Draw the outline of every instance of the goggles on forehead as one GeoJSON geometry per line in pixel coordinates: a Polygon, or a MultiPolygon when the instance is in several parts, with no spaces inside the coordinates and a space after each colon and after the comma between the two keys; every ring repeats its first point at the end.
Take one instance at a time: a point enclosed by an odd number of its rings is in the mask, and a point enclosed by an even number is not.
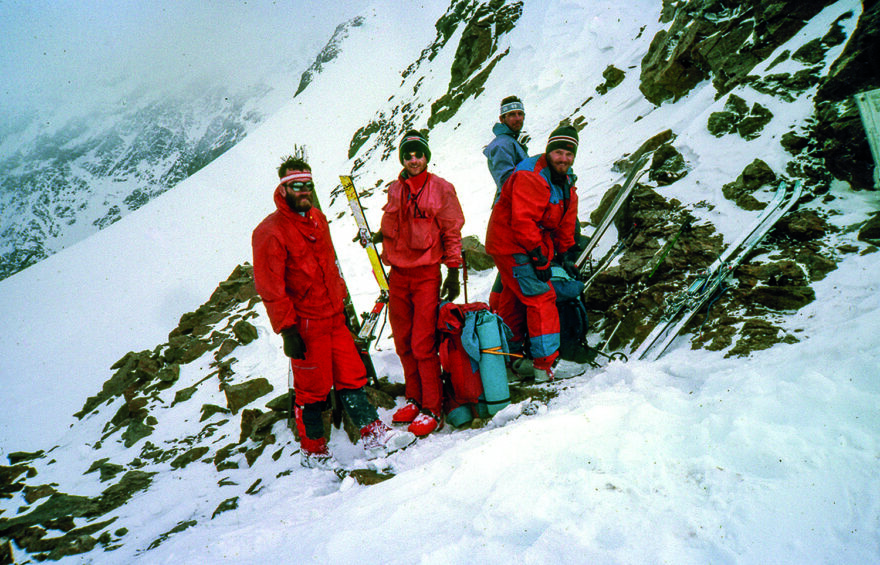
{"type": "Polygon", "coordinates": [[[421,159],[424,155],[425,154],[421,151],[412,151],[414,152],[409,152],[404,155],[404,161],[408,161],[414,159],[421,159]]]}

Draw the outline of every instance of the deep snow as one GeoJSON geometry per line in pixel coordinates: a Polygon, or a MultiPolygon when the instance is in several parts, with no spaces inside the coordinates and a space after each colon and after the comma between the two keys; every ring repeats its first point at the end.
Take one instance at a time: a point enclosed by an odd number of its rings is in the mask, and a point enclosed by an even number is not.
{"type": "MultiPolygon", "coordinates": [[[[796,312],[773,315],[799,341],[731,360],[716,352],[692,351],[684,335],[656,362],[614,363],[563,384],[560,396],[533,415],[516,417],[522,406],[507,408],[484,430],[444,431],[389,459],[399,473],[394,479],[368,488],[299,467],[290,433],[276,423],[279,457],[222,473],[201,463],[158,474],[151,488],[114,514],[129,531],[121,548],[65,561],[160,563],[228,562],[369,563],[867,563],[880,561],[880,495],[876,479],[880,465],[880,386],[876,377],[880,359],[878,274],[880,255],[856,240],[853,228],[880,204],[876,193],[856,193],[836,183],[833,202],[805,204],[839,211],[831,220],[843,230],[828,236],[828,246],[856,245],[824,280],[814,283],[816,301],[796,312]],[[146,552],[155,539],[187,519],[199,523],[146,552]],[[239,508],[209,519],[220,502],[238,495],[239,508]],[[253,495],[243,492],[260,479],[253,495]]],[[[351,166],[344,159],[351,133],[383,108],[410,94],[418,75],[400,83],[400,74],[433,36],[433,23],[446,7],[440,2],[427,2],[416,18],[396,11],[392,2],[375,2],[365,26],[352,33],[341,56],[296,100],[211,166],[108,229],[0,284],[0,303],[5,329],[0,339],[0,444],[6,452],[56,445],[53,464],[39,463],[41,481],[60,483],[63,491],[88,496],[106,488],[84,472],[98,456],[124,465],[134,457],[113,440],[93,446],[114,404],[64,432],[83,403],[111,374],[108,367],[126,351],[151,348],[165,340],[181,314],[198,306],[237,263],[250,259],[250,231],[270,209],[277,162],[293,143],[306,143],[329,218],[347,210],[341,199],[328,206],[328,191],[351,166]]],[[[731,135],[717,140],[704,130],[708,114],[724,105],[707,82],[676,103],[654,108],[638,93],[638,65],[658,27],[659,2],[580,3],[552,0],[527,4],[519,26],[503,40],[512,50],[497,66],[482,96],[467,101],[453,120],[432,130],[432,170],[456,184],[467,218],[464,233],[483,236],[493,187],[479,149],[488,141],[500,98],[513,92],[524,98],[534,153],[558,121],[585,100],[608,63],[629,71],[623,84],[583,108],[588,122],[574,168],[580,177],[581,218],[586,218],[619,174],[611,172],[611,162],[668,126],[678,134],[675,144],[693,167],[686,178],[661,192],[690,204],[707,199],[716,207],[694,213],[714,223],[729,241],[752,216],[724,200],[720,189],[758,155],[779,172],[786,161],[777,137],[810,114],[810,92],[790,104],[748,90],[747,97],[768,106],[777,117],[760,138],[749,143],[731,135]]],[[[286,387],[286,362],[265,315],[254,321],[263,339],[236,351],[238,374],[266,376],[279,392],[286,387]]],[[[345,273],[360,308],[366,310],[376,293],[362,249],[350,242],[355,222],[347,215],[331,224],[345,273]]],[[[217,402],[215,387],[201,387],[192,401],[165,410],[150,441],[157,444],[192,435],[202,402],[217,402]]],[[[460,29],[431,65],[415,99],[426,104],[443,94],[460,29]]],[[[849,0],[828,8],[786,47],[791,49],[820,34],[843,12],[854,10],[846,31],[853,30],[861,5],[849,0]]],[[[394,160],[369,163],[356,181],[360,188],[391,179],[400,168],[394,160]]],[[[378,370],[400,380],[400,367],[386,334],[374,356],[378,370]]],[[[194,382],[208,373],[208,357],[183,367],[180,383],[194,382]]],[[[470,299],[485,299],[494,274],[471,276],[470,299]]],[[[350,464],[360,455],[339,432],[331,442],[339,457],[350,464]]],[[[367,200],[370,222],[377,226],[382,196],[367,200]]],[[[12,499],[1,506],[14,509],[23,503],[12,499]]],[[[237,436],[232,423],[218,430],[237,436]]]]}

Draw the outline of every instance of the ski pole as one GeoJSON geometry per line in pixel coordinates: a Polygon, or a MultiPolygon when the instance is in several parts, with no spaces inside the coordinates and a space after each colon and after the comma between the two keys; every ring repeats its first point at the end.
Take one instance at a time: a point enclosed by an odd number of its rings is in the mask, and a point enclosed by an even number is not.
{"type": "Polygon", "coordinates": [[[467,285],[468,281],[468,269],[466,259],[466,251],[462,250],[462,254],[463,264],[462,262],[463,274],[464,298],[465,304],[468,304],[468,289],[467,285]]]}
{"type": "Polygon", "coordinates": [[[295,425],[294,406],[295,402],[294,381],[292,367],[292,363],[288,358],[288,368],[289,372],[288,377],[289,410],[288,424],[291,430],[293,430],[295,425]]]}

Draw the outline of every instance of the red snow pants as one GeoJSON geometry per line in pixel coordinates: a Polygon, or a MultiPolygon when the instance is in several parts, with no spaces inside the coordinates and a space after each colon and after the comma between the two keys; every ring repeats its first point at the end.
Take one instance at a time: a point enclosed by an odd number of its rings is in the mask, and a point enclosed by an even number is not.
{"type": "Polygon", "coordinates": [[[560,324],[555,292],[550,284],[538,280],[527,256],[523,254],[515,255],[493,255],[503,287],[498,298],[496,312],[513,332],[512,342],[523,342],[527,330],[530,341],[531,353],[536,368],[545,369],[549,368],[558,356],[560,324]]]}
{"type": "Polygon", "coordinates": [[[438,417],[442,414],[442,386],[440,376],[441,372],[436,328],[439,308],[439,296],[441,281],[440,265],[435,265],[407,268],[392,267],[389,279],[389,315],[396,351],[401,361],[404,372],[406,397],[416,401],[422,408],[430,411],[438,417]]]}
{"type": "Polygon", "coordinates": [[[344,314],[340,313],[328,318],[315,319],[299,318],[297,326],[306,348],[305,359],[291,359],[294,378],[294,387],[297,404],[301,406],[326,400],[333,386],[338,390],[362,388],[366,383],[366,370],[357,350],[352,336],[345,322],[344,314]]]}

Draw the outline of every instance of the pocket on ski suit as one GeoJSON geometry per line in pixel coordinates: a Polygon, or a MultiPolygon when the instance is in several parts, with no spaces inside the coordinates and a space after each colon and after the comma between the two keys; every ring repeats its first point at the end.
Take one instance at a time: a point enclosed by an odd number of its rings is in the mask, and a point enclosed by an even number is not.
{"type": "Polygon", "coordinates": [[[550,291],[550,284],[538,280],[534,267],[531,263],[527,255],[521,254],[514,254],[513,257],[516,263],[512,268],[512,273],[518,284],[523,295],[528,296],[537,296],[550,291]]]}

